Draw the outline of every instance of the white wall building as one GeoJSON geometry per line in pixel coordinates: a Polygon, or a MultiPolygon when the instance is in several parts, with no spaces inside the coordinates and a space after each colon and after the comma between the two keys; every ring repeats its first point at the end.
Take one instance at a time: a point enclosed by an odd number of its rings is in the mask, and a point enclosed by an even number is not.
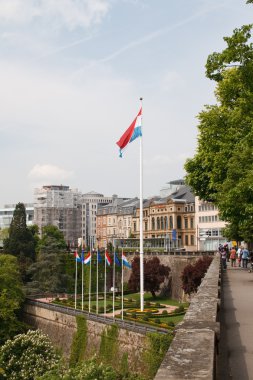
{"type": "Polygon", "coordinates": [[[225,226],[225,222],[219,219],[219,213],[217,207],[212,203],[200,200],[199,197],[195,197],[195,222],[196,228],[197,246],[197,250],[202,250],[206,251],[211,250],[217,250],[219,244],[223,244],[227,241],[222,235],[222,231],[225,226]]]}

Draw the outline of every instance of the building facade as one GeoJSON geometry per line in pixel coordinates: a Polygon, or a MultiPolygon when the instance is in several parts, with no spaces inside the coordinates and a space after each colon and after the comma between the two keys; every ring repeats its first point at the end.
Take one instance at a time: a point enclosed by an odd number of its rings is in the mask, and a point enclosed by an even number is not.
{"type": "MultiPolygon", "coordinates": [[[[143,235],[144,239],[166,239],[166,246],[168,249],[183,248],[190,251],[196,250],[195,210],[195,199],[193,194],[187,186],[182,185],[174,192],[167,197],[161,198],[156,197],[144,203],[143,208],[143,235]]],[[[140,209],[138,208],[135,216],[133,219],[133,236],[138,239],[140,235],[140,209]]]]}
{"type": "Polygon", "coordinates": [[[197,244],[197,250],[217,250],[220,243],[221,244],[225,244],[226,240],[223,236],[222,232],[225,226],[225,222],[219,219],[219,212],[217,207],[212,203],[200,200],[198,196],[195,199],[196,210],[195,215],[196,230],[197,244]]]}
{"type": "Polygon", "coordinates": [[[81,235],[81,193],[76,189],[70,189],[69,186],[57,185],[50,185],[35,189],[34,194],[34,224],[38,224],[40,235],[44,226],[51,225],[57,226],[62,233],[67,244],[72,247],[76,247],[78,243],[78,239],[81,235]]]}
{"type": "Polygon", "coordinates": [[[130,199],[120,198],[114,197],[112,204],[105,206],[101,206],[98,208],[97,219],[97,239],[100,246],[104,248],[107,247],[108,243],[113,243],[114,239],[126,239],[131,236],[132,228],[132,219],[136,212],[136,209],[139,204],[139,199],[137,198],[130,199]]]}
{"type": "Polygon", "coordinates": [[[91,192],[83,194],[82,195],[82,239],[84,246],[94,246],[97,238],[97,211],[99,207],[112,203],[115,196],[110,197],[106,197],[102,194],[91,191],[91,192]]]}

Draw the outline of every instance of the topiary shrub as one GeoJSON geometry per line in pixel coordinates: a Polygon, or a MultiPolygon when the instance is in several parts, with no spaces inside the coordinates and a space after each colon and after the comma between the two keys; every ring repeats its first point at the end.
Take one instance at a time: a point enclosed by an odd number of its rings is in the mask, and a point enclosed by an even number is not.
{"type": "Polygon", "coordinates": [[[185,310],[183,305],[181,305],[176,309],[175,309],[174,313],[181,313],[185,311],[183,310],[185,310]]]}
{"type": "Polygon", "coordinates": [[[160,324],[161,322],[160,318],[157,318],[154,320],[156,324],[160,324]]]}
{"type": "Polygon", "coordinates": [[[162,315],[167,315],[168,314],[167,310],[163,310],[162,313],[162,315]]]}

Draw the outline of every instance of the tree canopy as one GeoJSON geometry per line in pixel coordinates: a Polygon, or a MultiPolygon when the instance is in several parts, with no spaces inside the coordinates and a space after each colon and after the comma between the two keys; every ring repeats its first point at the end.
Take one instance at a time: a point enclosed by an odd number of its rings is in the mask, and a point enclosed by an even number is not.
{"type": "MultiPolygon", "coordinates": [[[[144,290],[151,292],[152,296],[156,298],[156,292],[159,292],[160,286],[169,275],[170,271],[170,268],[160,263],[159,257],[153,257],[151,260],[144,259],[144,290]]],[[[132,262],[132,273],[131,273],[128,285],[129,285],[129,288],[135,291],[139,291],[140,279],[140,259],[136,256],[132,262]]]]}
{"type": "Polygon", "coordinates": [[[215,52],[208,57],[206,65],[206,77],[217,82],[215,93],[218,104],[208,105],[198,115],[199,123],[198,127],[199,131],[197,151],[194,157],[186,161],[185,168],[187,173],[186,180],[193,190],[201,199],[215,202],[219,209],[221,218],[228,222],[227,235],[234,239],[243,239],[247,241],[252,240],[253,224],[252,216],[253,198],[252,175],[253,169],[253,57],[253,46],[251,39],[252,25],[245,25],[238,29],[235,29],[231,37],[224,37],[227,47],[220,53],[215,52]]]}
{"type": "Polygon", "coordinates": [[[37,246],[37,255],[36,262],[31,265],[29,269],[29,273],[32,279],[31,283],[27,284],[29,289],[38,292],[62,292],[66,291],[67,282],[66,271],[66,263],[67,255],[69,255],[63,235],[56,226],[49,225],[42,228],[42,237],[37,246]]]}
{"type": "Polygon", "coordinates": [[[24,299],[24,295],[22,291],[21,282],[21,278],[18,266],[17,260],[18,259],[11,255],[0,254],[0,345],[6,340],[11,338],[18,332],[22,331],[23,325],[19,322],[18,317],[18,313],[20,309],[24,299]]]}

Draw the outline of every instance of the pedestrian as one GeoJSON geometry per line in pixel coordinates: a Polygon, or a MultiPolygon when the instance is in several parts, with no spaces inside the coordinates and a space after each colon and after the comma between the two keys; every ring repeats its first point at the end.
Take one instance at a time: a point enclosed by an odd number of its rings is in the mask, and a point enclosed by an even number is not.
{"type": "Polygon", "coordinates": [[[240,268],[241,266],[241,262],[242,250],[242,246],[240,246],[237,251],[238,265],[240,268]]]}
{"type": "Polygon", "coordinates": [[[243,248],[242,253],[242,264],[243,268],[246,268],[247,269],[248,262],[249,256],[249,252],[247,248],[243,248]]]}
{"type": "Polygon", "coordinates": [[[227,253],[225,249],[223,247],[220,251],[221,256],[222,266],[223,270],[226,270],[227,266],[227,253]]]}
{"type": "Polygon", "coordinates": [[[230,257],[231,263],[231,267],[235,267],[236,265],[236,252],[235,247],[232,247],[230,251],[230,257]]]}

